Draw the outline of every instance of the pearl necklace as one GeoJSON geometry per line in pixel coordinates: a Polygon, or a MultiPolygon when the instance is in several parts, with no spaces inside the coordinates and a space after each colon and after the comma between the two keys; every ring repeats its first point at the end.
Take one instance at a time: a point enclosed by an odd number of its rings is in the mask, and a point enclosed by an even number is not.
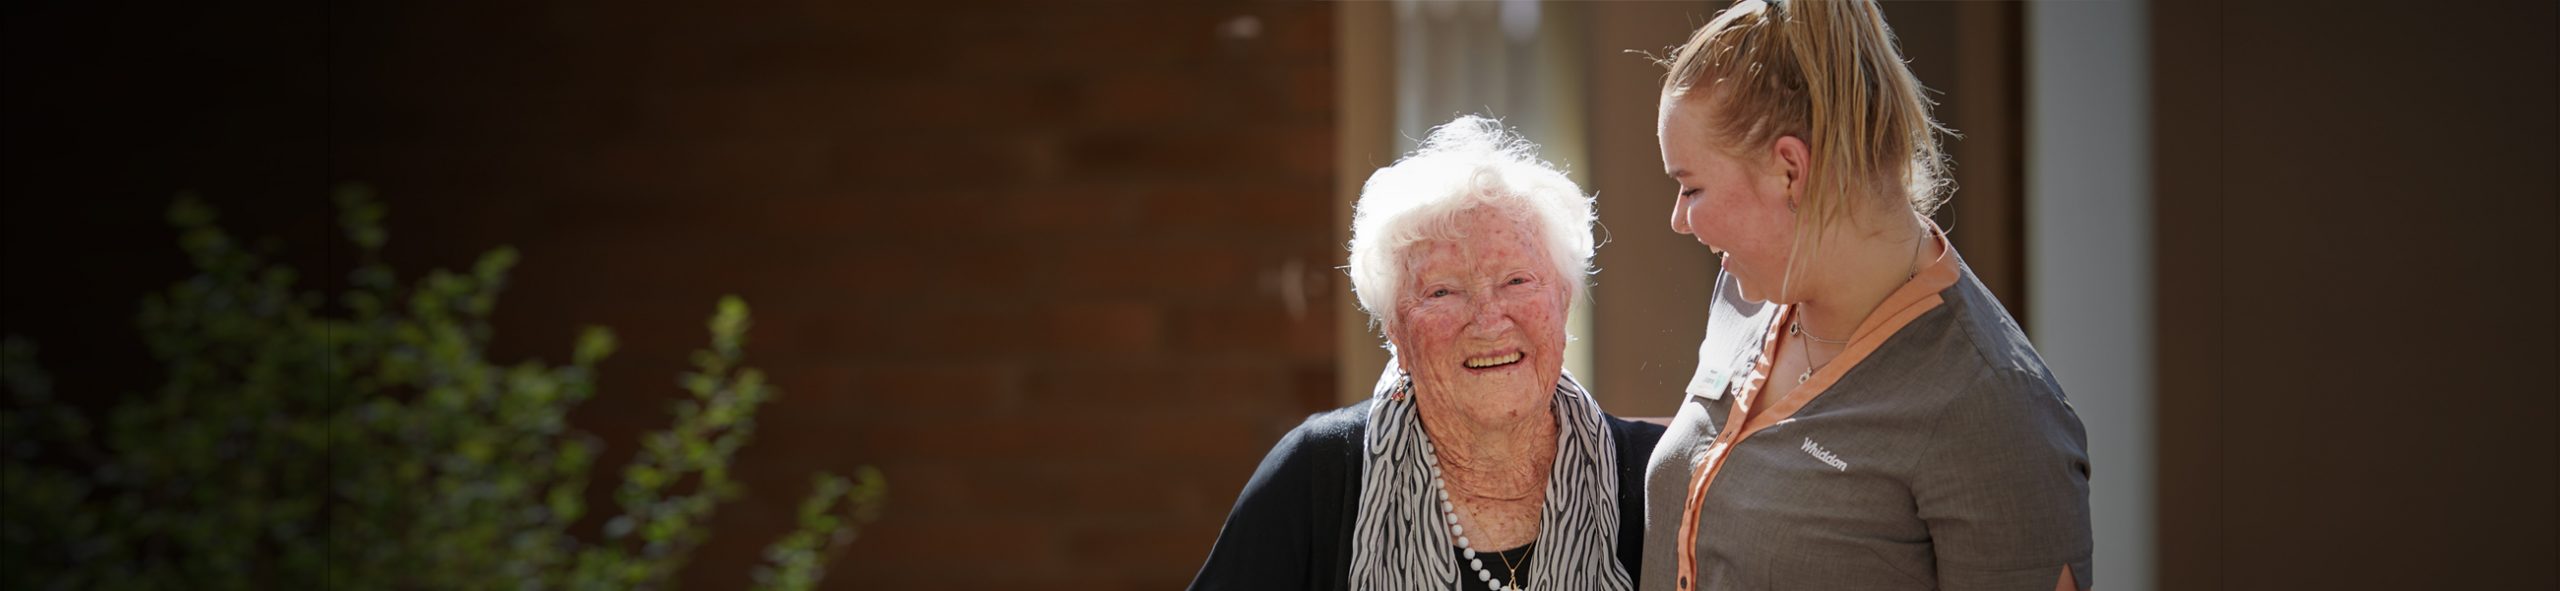
{"type": "MultiPolygon", "coordinates": [[[[1423,441],[1425,461],[1431,476],[1431,483],[1445,523],[1471,569],[1475,571],[1480,582],[1486,584],[1489,591],[1501,591],[1506,589],[1505,581],[1494,578],[1474,549],[1459,520],[1439,469],[1435,448],[1426,437],[1423,441]]],[[[1510,576],[1515,584],[1519,573],[1515,569],[1510,576]]],[[[1526,588],[1514,586],[1510,589],[1521,590],[1526,588]]]]}

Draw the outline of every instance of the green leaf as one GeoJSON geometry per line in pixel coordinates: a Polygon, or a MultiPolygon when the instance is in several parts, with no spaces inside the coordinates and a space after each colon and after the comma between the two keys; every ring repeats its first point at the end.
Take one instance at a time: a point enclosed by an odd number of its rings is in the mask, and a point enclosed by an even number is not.
{"type": "Polygon", "coordinates": [[[169,224],[182,229],[189,229],[203,227],[213,224],[217,216],[213,209],[192,193],[180,193],[166,213],[165,219],[169,224]]]}
{"type": "Polygon", "coordinates": [[[574,355],[574,363],[579,366],[589,366],[611,355],[616,347],[615,334],[609,329],[604,327],[590,326],[582,332],[577,342],[574,355]]]}
{"type": "Polygon", "coordinates": [[[713,337],[715,351],[725,358],[735,358],[742,346],[750,321],[747,307],[743,300],[734,295],[722,297],[718,304],[717,311],[708,324],[713,337]]]}
{"type": "Polygon", "coordinates": [[[368,256],[379,249],[387,240],[387,232],[382,226],[388,208],[374,199],[372,189],[362,184],[343,184],[337,190],[334,198],[340,210],[340,222],[349,239],[360,247],[368,256]]]}
{"type": "MultiPolygon", "coordinates": [[[[111,401],[100,415],[57,402],[31,342],[13,337],[0,341],[0,381],[13,405],[1,415],[0,504],[12,518],[0,531],[0,588],[164,589],[362,588],[454,588],[617,589],[670,587],[724,501],[743,494],[732,465],[754,434],[755,414],[776,393],[759,370],[741,365],[752,316],[741,298],[723,297],[706,324],[712,337],[680,382],[696,394],[673,403],[666,428],[645,434],[612,493],[620,514],[603,516],[605,540],[582,540],[568,531],[583,517],[600,441],[566,424],[570,409],[595,392],[595,365],[618,348],[614,333],[599,326],[578,333],[569,364],[489,359],[490,316],[520,257],[513,248],[492,248],[463,273],[435,268],[402,289],[392,268],[378,260],[388,208],[364,185],[347,184],[334,191],[340,227],[361,250],[334,307],[317,293],[296,291],[297,271],[267,259],[284,250],[274,239],[236,239],[219,226],[215,207],[189,194],[175,198],[165,213],[193,267],[191,275],[143,298],[133,322],[165,381],[128,397],[84,393],[76,399],[111,401]],[[90,469],[60,470],[67,460],[90,469]]],[[[878,471],[866,468],[851,480],[823,475],[801,507],[800,528],[773,542],[758,583],[806,590],[823,576],[826,560],[880,504],[878,471]]]]}

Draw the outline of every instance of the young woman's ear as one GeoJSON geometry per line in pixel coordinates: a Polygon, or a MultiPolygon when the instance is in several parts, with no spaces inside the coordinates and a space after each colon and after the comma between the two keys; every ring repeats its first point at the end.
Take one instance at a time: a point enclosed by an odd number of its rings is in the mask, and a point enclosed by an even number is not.
{"type": "Polygon", "coordinates": [[[1768,161],[1785,176],[1787,187],[1791,193],[1798,192],[1809,177],[1810,150],[1808,144],[1798,136],[1784,135],[1776,139],[1772,144],[1772,152],[1768,161]]]}

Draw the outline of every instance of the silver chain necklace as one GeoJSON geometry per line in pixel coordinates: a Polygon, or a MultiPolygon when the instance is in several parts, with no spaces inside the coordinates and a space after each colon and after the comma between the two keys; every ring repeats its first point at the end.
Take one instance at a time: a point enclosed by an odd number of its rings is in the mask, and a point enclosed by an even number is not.
{"type": "MultiPolygon", "coordinates": [[[[1791,310],[1788,329],[1790,335],[1798,339],[1799,349],[1805,359],[1806,368],[1799,374],[1797,381],[1799,385],[1808,382],[1811,374],[1821,367],[1814,363],[1807,341],[1829,345],[1846,346],[1851,341],[1847,339],[1838,340],[1826,339],[1813,335],[1803,329],[1801,319],[1801,308],[1791,310]]],[[[1929,234],[1924,230],[1923,235],[1915,238],[1913,251],[1907,258],[1909,268],[1906,275],[1906,283],[1916,277],[1918,269],[1917,257],[1929,234]]]]}

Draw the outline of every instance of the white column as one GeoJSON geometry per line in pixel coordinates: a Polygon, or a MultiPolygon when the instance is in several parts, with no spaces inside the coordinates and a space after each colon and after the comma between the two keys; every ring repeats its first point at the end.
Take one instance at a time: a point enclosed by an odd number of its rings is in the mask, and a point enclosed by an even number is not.
{"type": "Polygon", "coordinates": [[[2036,2],[2027,7],[2028,132],[2025,207],[2031,336],[2087,428],[2092,466],[2091,498],[2098,586],[2111,591],[2146,591],[2154,587],[2154,484],[2153,305],[2147,4],[2139,0],[2036,2]]]}

